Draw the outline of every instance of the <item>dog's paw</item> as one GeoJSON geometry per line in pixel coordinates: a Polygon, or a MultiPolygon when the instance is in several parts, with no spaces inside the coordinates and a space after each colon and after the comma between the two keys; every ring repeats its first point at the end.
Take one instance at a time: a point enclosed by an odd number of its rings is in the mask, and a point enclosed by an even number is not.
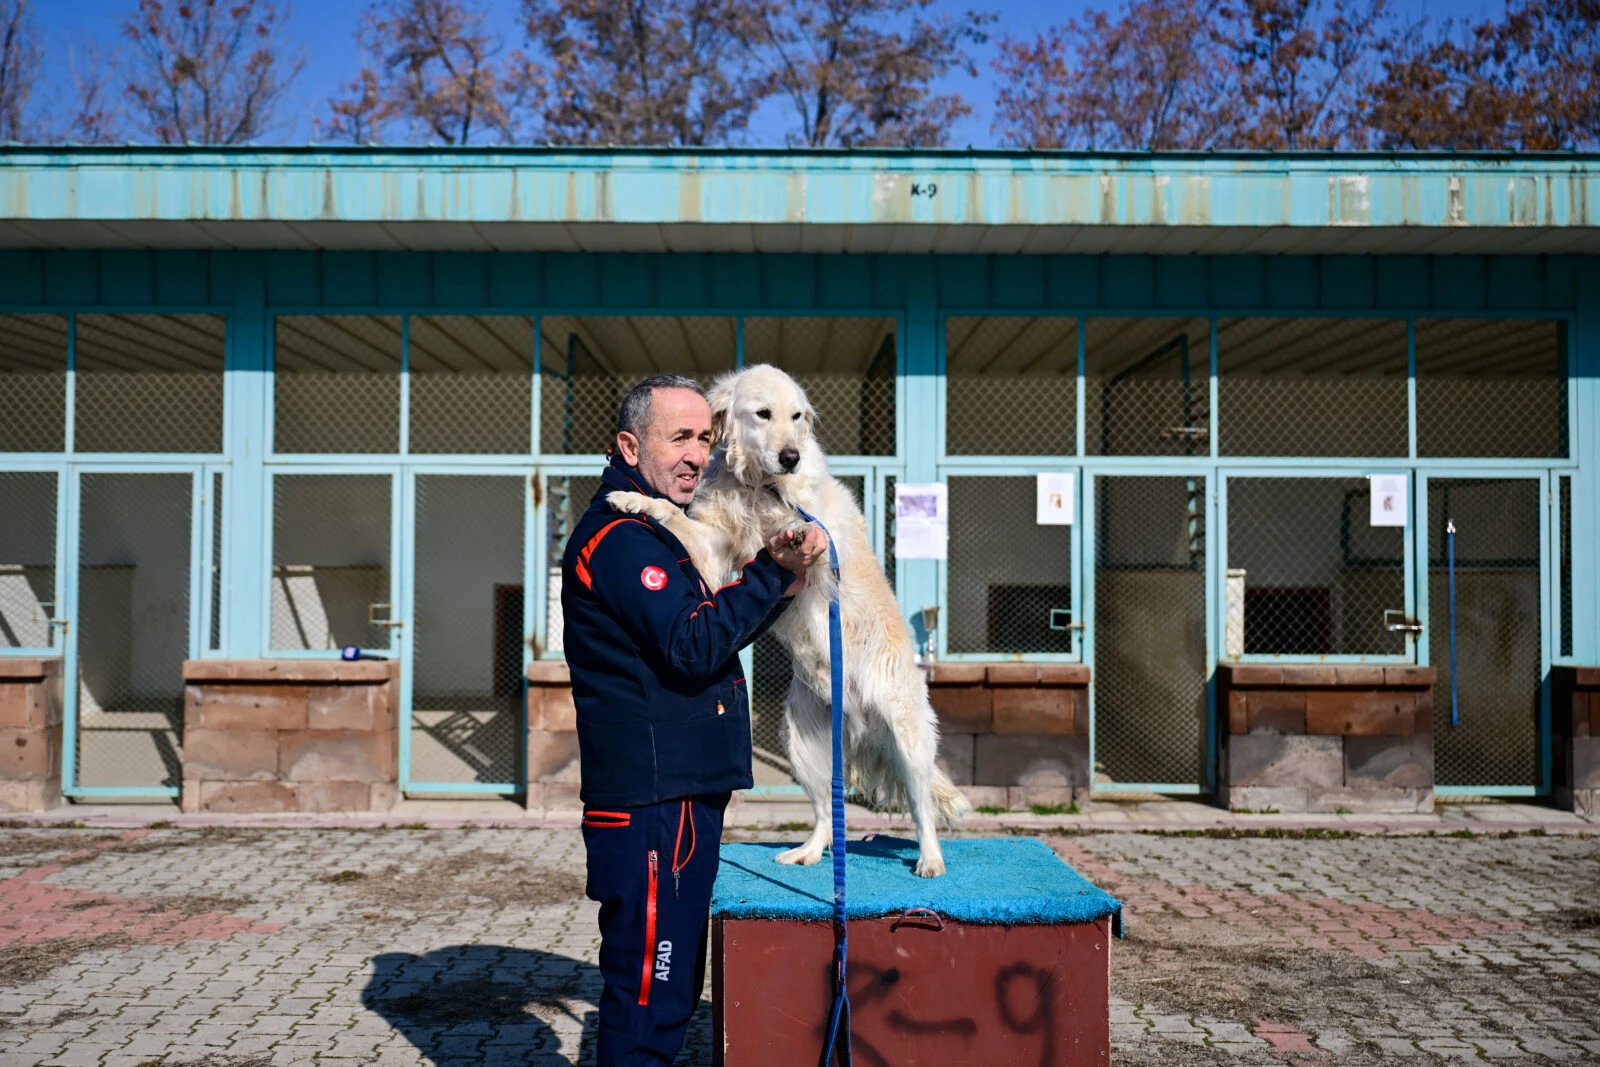
{"type": "Polygon", "coordinates": [[[918,877],[929,878],[941,876],[946,873],[946,867],[942,857],[920,857],[913,871],[918,877]]]}
{"type": "Polygon", "coordinates": [[[609,506],[615,511],[630,514],[638,514],[651,515],[654,510],[652,506],[655,502],[649,497],[639,493],[628,491],[617,491],[608,494],[606,498],[609,506]]]}
{"type": "Polygon", "coordinates": [[[786,865],[814,865],[819,862],[821,855],[820,850],[812,850],[802,846],[778,854],[775,858],[775,862],[786,865]]]}

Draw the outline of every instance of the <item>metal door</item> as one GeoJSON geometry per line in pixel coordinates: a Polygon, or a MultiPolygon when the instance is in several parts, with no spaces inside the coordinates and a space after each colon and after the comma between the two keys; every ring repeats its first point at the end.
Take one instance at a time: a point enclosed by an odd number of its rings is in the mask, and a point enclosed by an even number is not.
{"type": "Polygon", "coordinates": [[[1546,516],[1547,480],[1541,474],[1455,472],[1426,478],[1428,659],[1438,670],[1434,701],[1436,781],[1440,793],[1531,795],[1547,787],[1540,770],[1545,676],[1549,660],[1541,546],[1547,544],[1546,516]],[[1454,559],[1454,605],[1451,598],[1452,539],[1454,559]]]}
{"type": "Polygon", "coordinates": [[[1416,511],[1407,498],[1413,495],[1413,478],[1399,473],[1401,491],[1388,494],[1373,508],[1372,478],[1383,471],[1260,469],[1228,471],[1220,487],[1219,514],[1227,518],[1217,540],[1223,567],[1221,594],[1221,659],[1234,662],[1415,663],[1418,622],[1412,560],[1416,511]]]}
{"type": "Polygon", "coordinates": [[[402,716],[402,787],[411,793],[520,793],[524,790],[525,732],[525,649],[530,620],[525,606],[526,536],[533,484],[528,474],[461,469],[411,472],[406,480],[403,618],[411,620],[403,637],[402,716]]]}
{"type": "Polygon", "coordinates": [[[49,656],[60,655],[59,632],[65,622],[59,607],[62,599],[61,532],[64,511],[61,498],[61,473],[55,468],[0,470],[0,655],[49,656]]]}
{"type": "Polygon", "coordinates": [[[1086,521],[1094,536],[1089,651],[1091,666],[1091,756],[1094,766],[1094,789],[1099,792],[1201,792],[1207,783],[1211,657],[1207,625],[1208,553],[1208,478],[1199,475],[1096,475],[1086,521]]]}
{"type": "Polygon", "coordinates": [[[75,468],[70,480],[67,538],[72,554],[59,622],[65,632],[63,793],[75,796],[174,796],[182,786],[183,661],[200,653],[202,634],[196,582],[204,567],[201,517],[206,510],[199,469],[75,468]]]}

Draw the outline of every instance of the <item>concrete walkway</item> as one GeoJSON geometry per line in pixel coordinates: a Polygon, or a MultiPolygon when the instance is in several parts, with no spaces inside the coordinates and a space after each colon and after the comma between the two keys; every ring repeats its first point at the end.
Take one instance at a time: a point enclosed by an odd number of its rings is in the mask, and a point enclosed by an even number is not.
{"type": "MultiPolygon", "coordinates": [[[[77,809],[53,815],[54,827],[0,826],[0,1067],[200,1067],[592,1065],[598,976],[595,903],[584,899],[584,852],[579,830],[502,805],[410,804],[382,827],[323,817],[284,828],[183,818],[164,808],[77,809]]],[[[1457,805],[1436,816],[1398,821],[1231,816],[1188,802],[1103,805],[1090,817],[1015,816],[1094,832],[1035,831],[1075,868],[1125,902],[1128,938],[1111,944],[1113,1063],[1168,1067],[1600,1062],[1600,828],[1545,809],[1515,805],[1457,805]]],[[[745,802],[735,823],[775,829],[731,829],[729,837],[795,840],[785,803],[745,802]]],[[[710,1004],[702,1002],[679,1065],[706,1067],[712,1062],[710,1004]]]]}

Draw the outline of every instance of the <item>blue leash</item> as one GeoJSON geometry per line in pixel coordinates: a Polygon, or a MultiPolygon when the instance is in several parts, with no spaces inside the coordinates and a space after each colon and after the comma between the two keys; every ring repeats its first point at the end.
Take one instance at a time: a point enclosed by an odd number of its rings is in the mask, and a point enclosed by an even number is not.
{"type": "Polygon", "coordinates": [[[827,1067],[837,1049],[840,1067],[851,1065],[850,1034],[850,1010],[847,988],[846,851],[844,805],[843,710],[844,706],[843,667],[844,662],[839,592],[839,560],[831,534],[819,520],[796,506],[801,517],[821,529],[828,541],[830,565],[835,581],[835,592],[829,603],[829,635],[831,690],[832,776],[832,850],[834,885],[835,966],[834,989],[821,1065],[827,1067]]]}
{"type": "Polygon", "coordinates": [[[1457,637],[1456,583],[1455,570],[1455,543],[1456,529],[1452,520],[1447,519],[1447,548],[1449,633],[1451,668],[1451,728],[1459,728],[1457,637]]]}

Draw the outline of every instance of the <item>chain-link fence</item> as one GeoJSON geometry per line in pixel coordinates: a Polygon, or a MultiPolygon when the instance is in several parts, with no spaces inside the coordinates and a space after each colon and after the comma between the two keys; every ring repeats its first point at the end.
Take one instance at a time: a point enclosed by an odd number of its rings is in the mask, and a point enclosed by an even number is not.
{"type": "Polygon", "coordinates": [[[1569,657],[1573,655],[1573,603],[1572,514],[1572,489],[1573,479],[1569,476],[1559,476],[1555,479],[1558,496],[1558,539],[1559,655],[1569,657]]]}
{"type": "Polygon", "coordinates": [[[56,601],[56,540],[58,505],[58,476],[53,472],[0,471],[0,648],[48,648],[53,644],[52,621],[58,615],[56,601]]]}
{"type": "Polygon", "coordinates": [[[734,369],[737,350],[736,323],[733,318],[665,316],[550,316],[540,319],[540,433],[541,451],[550,454],[597,454],[613,445],[618,410],[627,391],[640,381],[657,374],[682,374],[706,384],[717,374],[734,369]]]}
{"type": "Polygon", "coordinates": [[[66,315],[0,315],[0,413],[0,452],[57,452],[65,448],[65,421],[68,332],[66,315]]]}
{"type": "Polygon", "coordinates": [[[75,322],[74,448],[79,452],[218,453],[222,451],[225,344],[225,317],[214,315],[77,315],[75,322]]]}
{"type": "Polygon", "coordinates": [[[1408,452],[1407,334],[1405,320],[1285,318],[1220,319],[1218,326],[1219,451],[1225,456],[1405,456],[1408,452]]]}
{"type": "Polygon", "coordinates": [[[1441,320],[1420,319],[1416,324],[1417,447],[1419,456],[1558,458],[1567,454],[1568,422],[1565,325],[1554,321],[1477,319],[1441,320]]]}
{"type": "Polygon", "coordinates": [[[1370,488],[1365,478],[1233,477],[1227,486],[1227,603],[1229,658],[1250,654],[1293,656],[1350,655],[1400,656],[1406,652],[1403,632],[1388,629],[1386,623],[1402,623],[1405,605],[1404,528],[1370,526],[1370,488]]]}
{"type": "Polygon", "coordinates": [[[783,369],[800,383],[818,416],[813,431],[824,451],[831,455],[894,455],[896,448],[896,386],[898,361],[894,319],[859,317],[752,317],[744,322],[744,365],[767,363],[783,369]]]}
{"type": "Polygon", "coordinates": [[[545,615],[545,651],[558,652],[563,650],[562,573],[562,560],[572,530],[600,488],[600,478],[596,476],[553,476],[547,478],[545,484],[547,575],[545,615]]]}
{"type": "Polygon", "coordinates": [[[1089,455],[1149,455],[1188,456],[1208,455],[1210,324],[1208,319],[1132,318],[1096,318],[1085,321],[1085,450],[1089,455]]]}
{"type": "Polygon", "coordinates": [[[413,783],[518,783],[522,760],[523,638],[523,540],[525,479],[520,476],[417,475],[415,487],[415,585],[413,607],[413,685],[410,778],[413,783]]]}
{"type": "Polygon", "coordinates": [[[885,573],[891,588],[898,592],[896,578],[896,556],[895,499],[896,477],[889,476],[884,480],[882,504],[884,518],[883,555],[885,573]]]}
{"type": "Polygon", "coordinates": [[[1076,319],[1055,317],[955,317],[947,320],[945,342],[946,382],[946,453],[952,455],[1062,455],[1075,453],[1078,353],[1076,319]]]}
{"type": "Polygon", "coordinates": [[[777,638],[766,634],[753,645],[751,663],[753,677],[749,681],[754,781],[757,786],[787,785],[793,782],[792,768],[789,760],[783,710],[792,679],[792,667],[790,653],[777,638]]]}
{"type": "Polygon", "coordinates": [[[95,473],[81,475],[76,632],[78,653],[77,766],[80,786],[178,786],[182,777],[180,754],[184,689],[182,665],[189,654],[191,537],[193,489],[191,475],[172,473],[95,473]]]}
{"type": "Polygon", "coordinates": [[[278,316],[274,321],[274,451],[278,453],[391,454],[399,451],[400,385],[402,325],[401,316],[325,315],[317,316],[278,316]]]}
{"type": "Polygon", "coordinates": [[[1205,478],[1160,476],[1095,478],[1095,660],[1094,665],[1096,782],[1147,785],[1202,784],[1207,703],[1205,478]]]}
{"type": "Polygon", "coordinates": [[[1036,525],[1036,478],[991,475],[948,478],[949,531],[947,573],[946,649],[950,653],[1069,653],[1074,650],[1072,596],[1071,526],[1036,525]]]}
{"type": "Polygon", "coordinates": [[[392,477],[386,474],[277,474],[273,475],[272,597],[270,647],[275,650],[332,650],[348,646],[384,650],[391,646],[390,627],[384,623],[398,618],[398,609],[390,602],[392,477]]]}
{"type": "Polygon", "coordinates": [[[1429,650],[1438,672],[1434,695],[1436,781],[1445,786],[1532,786],[1537,784],[1536,732],[1542,675],[1539,519],[1539,480],[1532,478],[1467,479],[1428,479],[1429,566],[1429,650]],[[1455,630],[1459,725],[1451,727],[1450,603],[1448,579],[1448,526],[1455,526],[1455,630]]]}
{"type": "Polygon", "coordinates": [[[533,320],[516,316],[412,316],[408,325],[408,362],[410,373],[408,451],[414,454],[525,454],[531,451],[533,320]]]}

